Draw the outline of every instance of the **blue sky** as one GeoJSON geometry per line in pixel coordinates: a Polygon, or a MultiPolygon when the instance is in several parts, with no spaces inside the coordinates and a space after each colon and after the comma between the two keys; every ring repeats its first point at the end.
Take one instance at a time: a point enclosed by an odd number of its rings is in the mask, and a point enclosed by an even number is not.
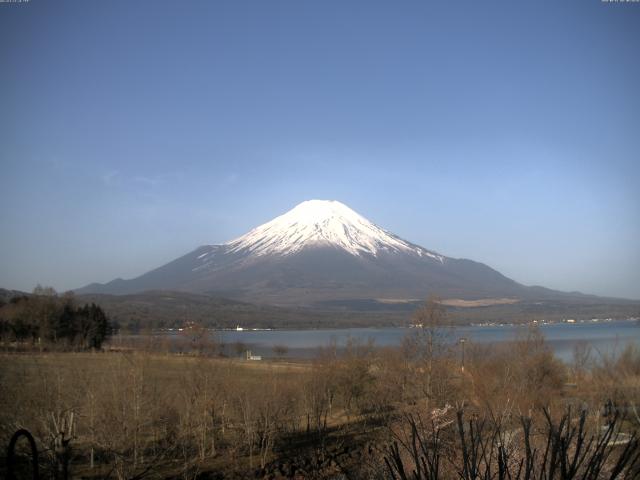
{"type": "Polygon", "coordinates": [[[337,199],[395,234],[446,255],[483,261],[521,283],[640,299],[640,4],[610,4],[594,0],[539,2],[406,2],[284,1],[148,2],[142,1],[78,2],[32,0],[23,4],[0,3],[0,287],[31,290],[37,282],[65,290],[96,281],[133,277],[202,245],[229,240],[310,198],[337,199]]]}

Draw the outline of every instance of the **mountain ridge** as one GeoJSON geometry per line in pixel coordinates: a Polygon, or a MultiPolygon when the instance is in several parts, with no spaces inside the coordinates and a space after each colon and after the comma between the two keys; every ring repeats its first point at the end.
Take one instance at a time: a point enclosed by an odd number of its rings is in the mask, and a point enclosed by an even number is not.
{"type": "Polygon", "coordinates": [[[383,298],[424,298],[430,294],[467,300],[505,297],[523,299],[564,297],[580,295],[520,284],[485,264],[468,259],[451,258],[410,242],[378,226],[340,202],[320,200],[310,200],[301,203],[289,211],[226,243],[201,246],[179,258],[130,280],[116,279],[105,284],[94,283],[75,291],[81,294],[132,294],[150,290],[169,290],[218,295],[245,301],[279,305],[313,306],[319,302],[360,300],[383,298]]]}

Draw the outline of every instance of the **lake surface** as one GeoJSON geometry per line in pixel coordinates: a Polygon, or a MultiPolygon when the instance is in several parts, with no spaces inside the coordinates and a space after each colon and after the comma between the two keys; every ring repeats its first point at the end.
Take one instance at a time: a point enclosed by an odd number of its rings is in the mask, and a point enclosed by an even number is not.
{"type": "MultiPolygon", "coordinates": [[[[344,346],[349,338],[365,342],[371,339],[378,346],[399,346],[406,335],[414,329],[393,327],[394,328],[362,328],[303,330],[246,330],[242,331],[228,330],[216,332],[218,339],[228,344],[241,342],[250,348],[253,354],[265,357],[274,357],[273,346],[282,345],[288,348],[288,357],[309,358],[315,356],[320,348],[334,342],[339,346],[344,346]]],[[[596,322],[547,324],[538,326],[546,340],[558,357],[565,361],[571,361],[575,345],[584,342],[590,344],[594,354],[615,354],[621,352],[630,343],[640,346],[640,323],[636,320],[613,320],[596,322]]],[[[464,326],[447,329],[446,338],[452,342],[457,342],[461,337],[476,343],[490,343],[514,340],[518,334],[528,327],[509,325],[491,325],[489,326],[464,326]]]]}

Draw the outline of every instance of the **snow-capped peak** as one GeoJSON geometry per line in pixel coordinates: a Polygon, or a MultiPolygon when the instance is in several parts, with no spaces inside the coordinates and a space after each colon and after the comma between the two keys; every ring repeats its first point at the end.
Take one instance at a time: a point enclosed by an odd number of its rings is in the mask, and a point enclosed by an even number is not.
{"type": "Polygon", "coordinates": [[[337,201],[310,200],[301,203],[286,213],[266,223],[255,228],[246,234],[225,244],[230,252],[246,252],[258,256],[270,254],[288,255],[299,251],[304,248],[314,246],[333,246],[342,249],[355,256],[366,254],[376,256],[381,252],[402,252],[431,257],[442,263],[443,257],[420,247],[411,244],[377,226],[345,205],[337,201]]]}

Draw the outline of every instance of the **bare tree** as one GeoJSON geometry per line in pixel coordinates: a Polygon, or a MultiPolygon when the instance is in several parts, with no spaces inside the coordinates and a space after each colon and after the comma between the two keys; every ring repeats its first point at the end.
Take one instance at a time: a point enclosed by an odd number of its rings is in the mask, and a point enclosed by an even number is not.
{"type": "Polygon", "coordinates": [[[581,340],[574,345],[572,353],[572,367],[574,379],[577,381],[582,380],[592,361],[592,349],[587,341],[581,340]]]}
{"type": "Polygon", "coordinates": [[[450,334],[447,330],[447,317],[446,310],[437,296],[432,296],[413,314],[412,319],[414,328],[404,341],[404,349],[406,353],[417,365],[416,373],[421,385],[427,410],[429,410],[434,401],[435,367],[437,360],[442,359],[448,348],[447,341],[450,334]]]}

